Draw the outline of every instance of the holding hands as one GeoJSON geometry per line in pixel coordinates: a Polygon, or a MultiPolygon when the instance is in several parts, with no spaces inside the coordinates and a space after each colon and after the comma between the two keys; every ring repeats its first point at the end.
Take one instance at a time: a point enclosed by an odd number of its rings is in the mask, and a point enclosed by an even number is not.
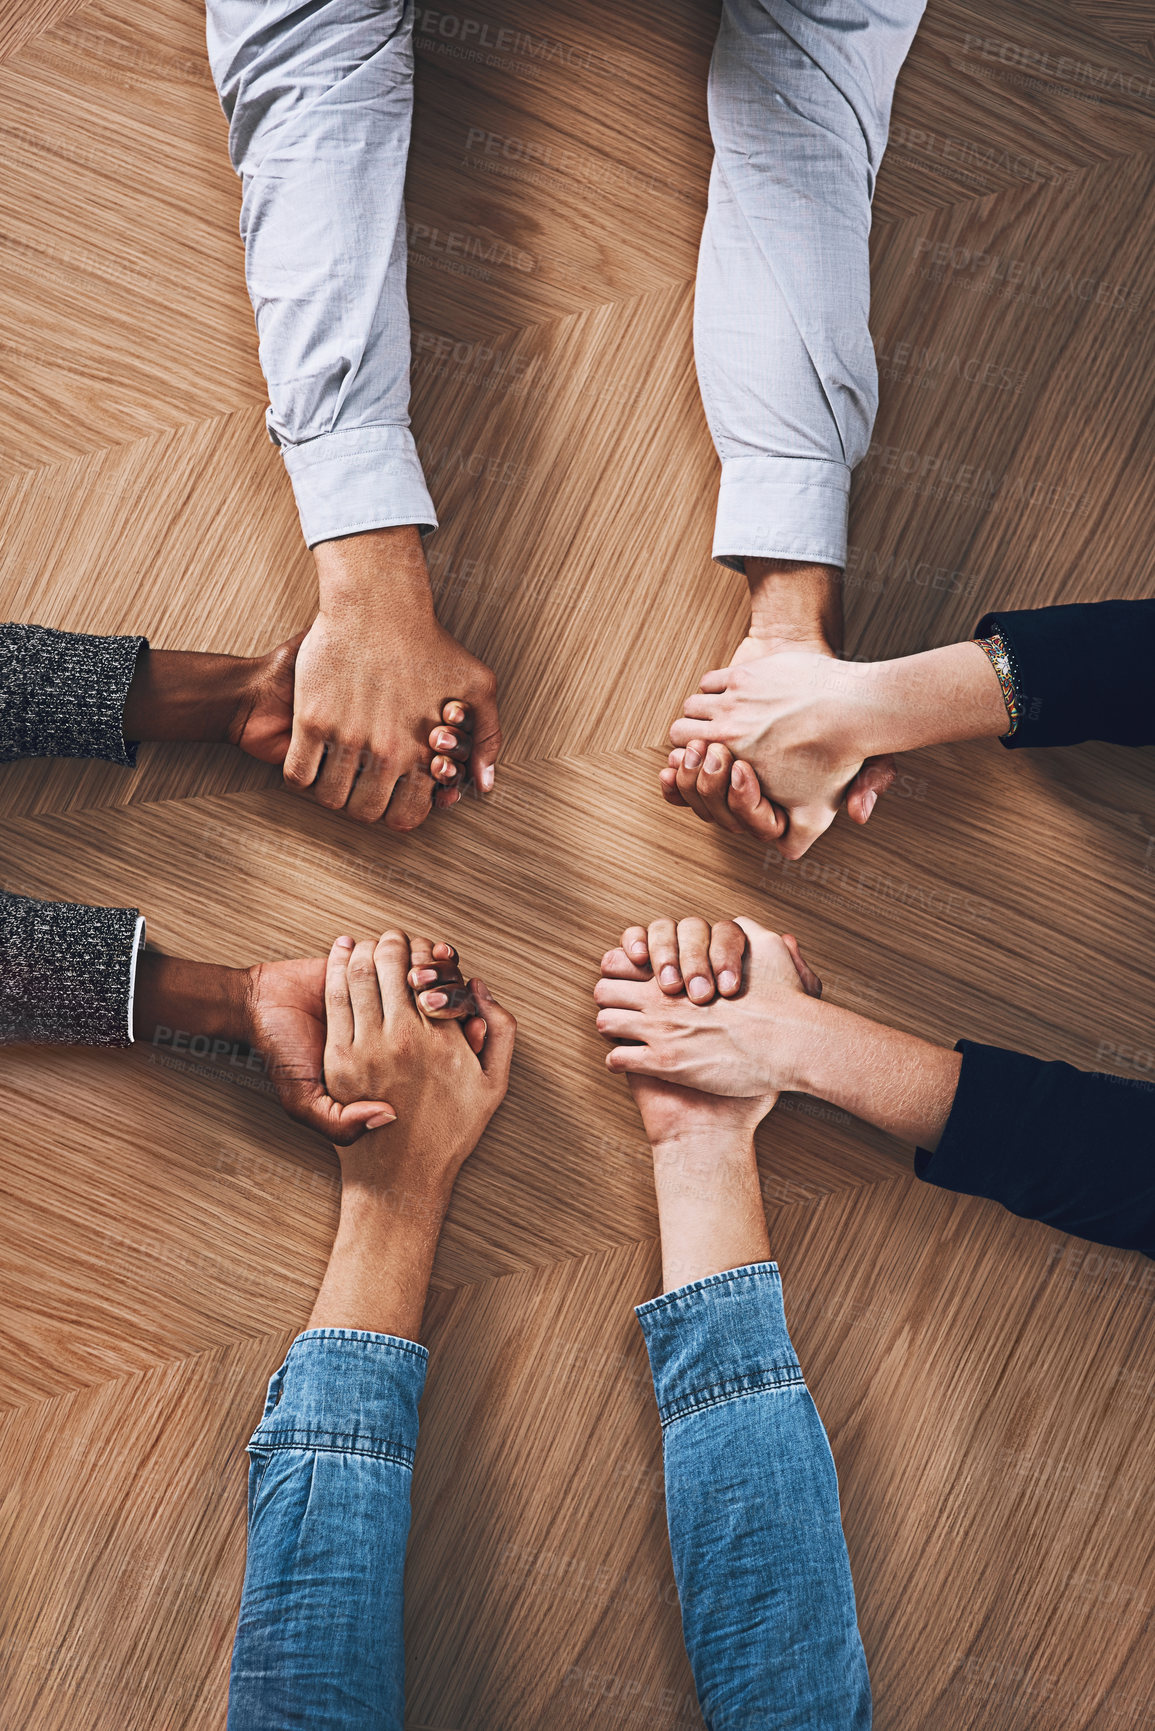
{"type": "Polygon", "coordinates": [[[742,660],[704,675],[699,692],[688,697],[669,737],[675,749],[661,777],[663,796],[671,803],[689,805],[698,815],[733,831],[742,829],[775,843],[783,857],[797,860],[830,825],[844,801],[854,822],[866,823],[880,794],[892,784],[896,772],[889,756],[871,758],[873,707],[878,697],[875,665],[841,661],[824,654],[788,651],[742,660]]]}
{"type": "Polygon", "coordinates": [[[831,823],[844,802],[851,820],[864,824],[895,776],[892,753],[948,741],[1001,736],[1009,726],[1000,683],[985,652],[974,642],[961,642],[912,656],[876,663],[847,662],[819,652],[786,650],[758,655],[748,639],[734,665],[707,673],[669,733],[674,748],[660,781],[668,803],[690,806],[700,817],[733,831],[743,829],[773,843],[787,860],[800,858],[831,823]]]}

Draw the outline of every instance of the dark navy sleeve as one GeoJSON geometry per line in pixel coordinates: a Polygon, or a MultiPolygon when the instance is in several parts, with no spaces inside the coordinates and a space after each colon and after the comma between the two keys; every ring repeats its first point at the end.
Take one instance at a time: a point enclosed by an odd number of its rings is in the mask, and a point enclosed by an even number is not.
{"type": "Polygon", "coordinates": [[[1093,740],[1136,746],[1155,743],[1155,600],[1116,601],[1063,605],[1031,610],[990,612],[979,622],[974,635],[987,638],[996,628],[1008,648],[1020,714],[1017,730],[1002,742],[1009,748],[1068,745],[1093,740]]]}
{"type": "Polygon", "coordinates": [[[1155,1082],[1082,1071],[1060,1061],[1046,1062],[1017,1052],[961,1041],[963,1062],[954,1103],[936,1152],[917,1151],[914,1168],[920,1178],[952,1190],[997,1201],[1012,1212],[1103,1244],[1155,1255],[1155,1082]]]}

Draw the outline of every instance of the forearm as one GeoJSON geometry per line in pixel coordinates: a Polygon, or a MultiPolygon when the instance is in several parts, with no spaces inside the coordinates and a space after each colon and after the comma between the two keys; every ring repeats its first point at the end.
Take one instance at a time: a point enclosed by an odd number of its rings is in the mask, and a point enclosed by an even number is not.
{"type": "Polygon", "coordinates": [[[370,1335],[300,1334],[270,1383],[264,1416],[250,1444],[249,1522],[246,1570],[230,1678],[228,1731],[281,1731],[288,1725],[323,1727],[328,1731],[401,1731],[404,1719],[403,1570],[410,1519],[410,1487],[427,1353],[412,1342],[370,1335]]]}
{"type": "Polygon", "coordinates": [[[41,901],[0,892],[0,1042],[26,1042],[124,1047],[131,1042],[134,967],[138,962],[144,922],[137,910],[41,901]]]}
{"type": "Polygon", "coordinates": [[[902,1140],[933,1151],[948,1119],[958,1084],[961,1059],[958,1054],[836,1006],[805,998],[801,1000],[795,1037],[797,1056],[788,1084],[791,1089],[826,1100],[902,1140]]]}
{"type": "Polygon", "coordinates": [[[654,1145],[654,1172],[661,1235],[664,1289],[668,1291],[719,1272],[766,1259],[771,1254],[752,1136],[718,1131],[690,1131],[654,1145]]]}
{"type": "Polygon", "coordinates": [[[123,728],[126,739],[141,741],[230,741],[251,697],[251,690],[258,663],[255,659],[197,652],[161,651],[145,647],[140,654],[125,703],[123,728]]]}
{"type": "Polygon", "coordinates": [[[395,629],[402,620],[429,624],[435,617],[428,573],[418,527],[411,525],[378,529],[321,543],[314,550],[321,610],[337,618],[370,617],[376,612],[388,618],[395,629]]]}
{"type": "Polygon", "coordinates": [[[138,957],[132,1015],[134,1040],[152,1042],[162,1035],[167,1042],[177,1032],[236,1042],[247,1042],[252,1031],[248,1007],[249,971],[168,956],[146,949],[138,957]]]}
{"type": "MultiPolygon", "coordinates": [[[[415,1341],[419,1334],[440,1231],[448,1206],[449,1192],[383,1177],[367,1184],[344,1177],[339,1222],[331,1257],[307,1327],[367,1329],[415,1341]]],[[[369,1131],[353,1149],[341,1151],[346,1167],[374,1164],[374,1142],[389,1131],[369,1131]]]]}
{"type": "Polygon", "coordinates": [[[746,558],[745,565],[751,600],[750,636],[765,644],[767,651],[782,649],[827,649],[839,656],[843,646],[843,573],[838,567],[781,560],[746,558]]]}
{"type": "Polygon", "coordinates": [[[0,762],[31,757],[70,757],[97,758],[131,767],[135,761],[134,747],[125,743],[122,725],[124,705],[142,651],[147,652],[147,640],[138,636],[104,636],[67,632],[29,624],[1,624],[0,629],[0,762]]]}

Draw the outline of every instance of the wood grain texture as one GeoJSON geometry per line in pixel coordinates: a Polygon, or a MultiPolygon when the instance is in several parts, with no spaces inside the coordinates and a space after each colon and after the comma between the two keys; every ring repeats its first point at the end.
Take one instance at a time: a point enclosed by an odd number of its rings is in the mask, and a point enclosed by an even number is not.
{"type": "MultiPolygon", "coordinates": [[[[0,882],[21,893],[142,907],[161,947],[228,963],[321,951],[339,929],[449,932],[519,1016],[511,1096],[461,1178],[438,1258],[425,1331],[433,1352],[415,1484],[407,1620],[411,1731],[682,1731],[700,1723],[681,1641],[664,1525],[658,1428],[632,1305],[658,1289],[655,1207],[640,1126],[623,1086],[605,1074],[588,998],[601,953],[628,920],[664,912],[750,913],[798,934],[836,1001],[937,1039],[983,1038],[1151,1084],[1155,819],[1152,754],[1097,746],[1028,758],[986,745],[913,754],[864,835],[840,823],[797,867],[662,806],[655,781],[670,715],[743,629],[743,582],[708,561],[716,472],[689,347],[694,263],[710,159],[703,92],[716,9],[702,0],[613,8],[604,0],[515,1],[476,18],[517,32],[511,52],[471,58],[421,17],[410,220],[477,237],[491,261],[462,269],[413,232],[414,424],[443,525],[427,547],[441,618],[500,674],[508,747],[493,800],[465,803],[408,838],[357,828],[282,793],[276,775],[223,748],[145,747],[135,772],[75,763],[10,765],[0,777],[0,882]]],[[[309,1311],[337,1214],[334,1155],[281,1115],[262,1076],[140,1046],[126,1053],[13,1049],[0,1067],[4,1388],[0,1390],[3,1722],[15,1731],[211,1731],[221,1725],[244,1542],[244,1455],[268,1376],[309,1311]]],[[[1151,1483],[1155,1269],[914,1181],[909,1152],[823,1104],[787,1097],[759,1135],[761,1176],[792,1332],[835,1449],[880,1731],[1128,1731],[1153,1723],[1155,1563],[1144,1517],[1151,1483]]],[[[882,403],[871,453],[855,480],[847,593],[853,654],[908,652],[966,634],[984,608],[1151,592],[1155,66],[1149,8],[933,0],[899,87],[871,238],[882,403]]],[[[269,444],[236,224],[239,205],[194,0],[20,0],[0,30],[0,293],[7,414],[0,442],[2,616],[79,629],[145,632],[159,646],[255,652],[308,623],[314,580],[278,455],[269,444]]]]}

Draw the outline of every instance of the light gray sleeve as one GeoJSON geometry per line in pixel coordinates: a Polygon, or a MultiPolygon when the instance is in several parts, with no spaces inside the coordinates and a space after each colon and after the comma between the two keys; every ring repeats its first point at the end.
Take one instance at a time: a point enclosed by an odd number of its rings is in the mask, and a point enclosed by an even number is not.
{"type": "Polygon", "coordinates": [[[308,545],[376,527],[407,524],[434,529],[436,520],[409,425],[410,330],[406,294],[407,248],[403,190],[410,136],[413,87],[413,0],[207,0],[208,46],[213,75],[230,130],[230,158],[243,183],[241,231],[270,404],[266,419],[270,436],[282,449],[308,545]]]}
{"type": "Polygon", "coordinates": [[[132,767],[136,760],[136,746],[123,738],[123,712],[141,648],[148,642],[141,636],[99,636],[62,632],[34,625],[0,624],[0,762],[32,757],[74,757],[97,758],[132,767]]]}
{"type": "Polygon", "coordinates": [[[22,1042],[123,1047],[132,1043],[132,1001],[137,959],[144,940],[144,921],[137,910],[39,901],[0,891],[0,1043],[22,1042]]]}
{"type": "Polygon", "coordinates": [[[740,571],[750,555],[845,566],[850,475],[868,447],[877,405],[877,372],[869,328],[869,230],[874,183],[886,143],[894,87],[926,0],[725,0],[709,79],[709,115],[715,154],[699,262],[695,314],[695,348],[702,398],[722,467],[713,557],[740,571]]]}

